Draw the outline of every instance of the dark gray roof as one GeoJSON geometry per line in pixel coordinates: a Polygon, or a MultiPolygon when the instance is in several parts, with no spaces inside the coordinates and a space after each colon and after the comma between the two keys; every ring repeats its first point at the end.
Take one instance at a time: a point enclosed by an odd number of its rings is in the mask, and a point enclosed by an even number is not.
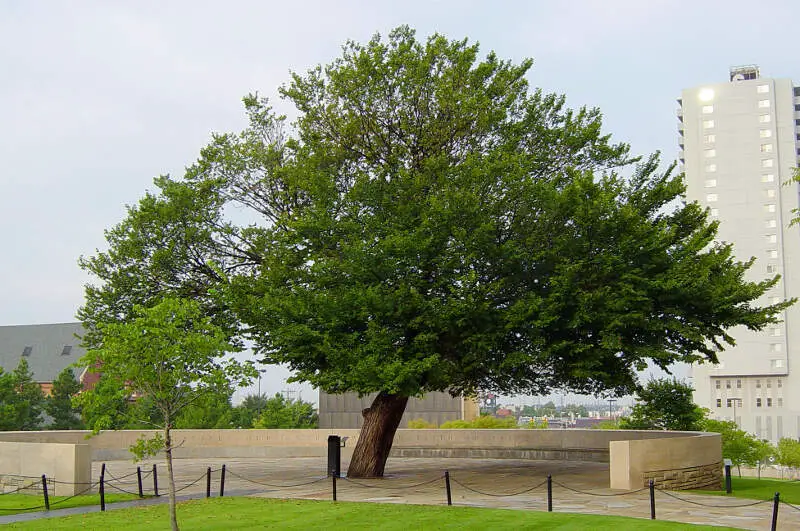
{"type": "MultiPolygon", "coordinates": [[[[0,367],[7,372],[13,371],[17,366],[24,352],[35,381],[42,383],[54,381],[61,371],[77,361],[86,353],[80,346],[80,340],[75,335],[83,335],[81,323],[75,323],[30,325],[0,326],[0,367]]],[[[74,373],[78,376],[81,372],[75,369],[74,373]]]]}

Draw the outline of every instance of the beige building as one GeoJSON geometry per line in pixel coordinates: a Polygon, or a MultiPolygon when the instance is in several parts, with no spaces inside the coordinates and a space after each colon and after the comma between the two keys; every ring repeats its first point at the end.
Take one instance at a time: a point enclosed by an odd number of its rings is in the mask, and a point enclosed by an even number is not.
{"type": "MultiPolygon", "coordinates": [[[[756,260],[748,274],[748,280],[760,281],[780,273],[782,278],[758,303],[774,303],[800,294],[800,226],[789,227],[792,211],[800,206],[797,184],[787,184],[798,161],[798,140],[800,136],[800,89],[788,79],[763,78],[755,65],[732,68],[728,81],[703,85],[683,91],[679,103],[680,158],[685,170],[688,198],[708,208],[712,218],[720,220],[718,240],[733,243],[737,259],[744,261],[754,256],[756,260]]],[[[784,321],[761,332],[751,332],[740,326],[731,331],[737,344],[720,353],[718,365],[702,364],[694,366],[692,372],[696,404],[709,409],[717,419],[734,420],[744,430],[774,442],[783,437],[800,437],[800,373],[792,363],[800,363],[800,306],[796,305],[780,316],[784,321]]]]}
{"type": "MultiPolygon", "coordinates": [[[[431,392],[420,398],[410,398],[399,428],[407,428],[409,420],[422,419],[437,426],[447,421],[463,419],[472,420],[480,414],[476,400],[460,397],[452,397],[449,393],[439,392],[431,392]]],[[[320,391],[319,398],[319,429],[346,429],[360,429],[363,424],[363,418],[362,411],[370,406],[376,394],[372,394],[359,398],[356,393],[330,394],[320,391]]]]}

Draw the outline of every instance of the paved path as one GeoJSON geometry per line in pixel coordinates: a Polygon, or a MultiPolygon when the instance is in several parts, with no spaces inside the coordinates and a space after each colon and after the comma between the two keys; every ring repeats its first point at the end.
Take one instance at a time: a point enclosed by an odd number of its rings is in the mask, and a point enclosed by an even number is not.
{"type": "MultiPolygon", "coordinates": [[[[343,501],[365,501],[387,503],[446,504],[444,470],[450,471],[453,505],[508,508],[546,511],[546,476],[551,473],[553,480],[553,511],[604,514],[650,518],[649,492],[645,490],[629,493],[608,489],[608,467],[605,463],[549,461],[454,459],[405,459],[390,459],[384,480],[337,480],[337,499],[343,501]]],[[[249,495],[278,498],[332,499],[332,479],[325,477],[325,460],[321,458],[265,459],[237,459],[188,459],[176,461],[176,483],[184,497],[200,497],[205,495],[207,466],[212,468],[212,495],[218,496],[221,464],[226,464],[226,495],[249,495]]],[[[761,503],[740,499],[656,491],[656,511],[658,519],[690,523],[727,526],[753,530],[770,529],[772,502],[761,503]]],[[[779,529],[800,529],[800,511],[782,504],[779,513],[779,529]]],[[[136,466],[129,461],[107,461],[107,477],[120,477],[135,472],[136,466]]],[[[61,511],[45,514],[0,516],[0,523],[57,515],[61,511]]],[[[161,494],[166,493],[166,467],[157,460],[161,494]]],[[[137,491],[134,475],[122,479],[121,488],[137,491]]],[[[145,493],[152,492],[152,478],[144,479],[145,493]]],[[[99,478],[100,464],[96,462],[92,477],[99,478]]],[[[142,464],[143,471],[151,470],[152,462],[142,464]]]]}

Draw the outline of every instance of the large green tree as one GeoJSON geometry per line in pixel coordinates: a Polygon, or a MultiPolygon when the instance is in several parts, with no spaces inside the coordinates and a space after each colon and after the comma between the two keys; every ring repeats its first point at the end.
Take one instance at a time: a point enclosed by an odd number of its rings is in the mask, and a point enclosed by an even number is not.
{"type": "Polygon", "coordinates": [[[0,431],[27,431],[39,429],[42,421],[41,416],[45,403],[45,397],[39,384],[33,380],[33,375],[26,360],[23,356],[16,367],[11,373],[4,372],[0,367],[0,431]]]}
{"type": "Polygon", "coordinates": [[[532,62],[513,64],[491,53],[480,59],[478,46],[435,35],[421,42],[407,26],[364,44],[348,43],[336,61],[295,75],[279,93],[296,107],[298,117],[290,127],[258,96],[244,98],[250,125],[240,134],[217,135],[182,180],[161,177],[157,189],[129,211],[128,219],[108,233],[110,250],[82,262],[101,282],[90,289],[80,315],[92,337],[97,323],[129,319],[131,305],[171,293],[200,294],[204,310],[231,334],[245,333],[265,362],[287,364],[300,379],[329,392],[376,393],[348,470],[351,477],[381,475],[408,398],[430,391],[545,394],[557,387],[585,393],[635,391],[638,371],[650,361],[665,369],[675,362],[716,361],[716,352],[734,340],[726,331],[736,325],[762,329],[785,304],[761,308],[754,303],[776,280],[755,283],[744,280],[749,264],[736,262],[730,245],[713,243],[717,228],[698,204],[681,202],[684,187],[681,176],[659,170],[656,156],[637,163],[625,144],[614,144],[603,130],[597,109],[567,109],[564,97],[530,89],[525,77],[532,62]],[[238,225],[224,216],[232,210],[246,220],[238,225]]]}
{"type": "Polygon", "coordinates": [[[50,395],[47,398],[45,404],[45,410],[52,419],[49,429],[61,430],[82,429],[83,425],[80,415],[80,409],[73,404],[73,397],[77,396],[81,389],[81,384],[75,377],[72,369],[68,367],[61,372],[53,383],[50,395]]]}
{"type": "Polygon", "coordinates": [[[278,392],[274,397],[267,399],[260,414],[252,426],[259,429],[305,429],[318,427],[318,416],[312,404],[301,400],[288,399],[278,392]]]}
{"type": "MultiPolygon", "coordinates": [[[[170,517],[172,529],[178,530],[172,453],[174,448],[171,432],[181,412],[211,395],[227,395],[232,385],[247,385],[256,372],[252,364],[239,362],[225,355],[237,349],[227,341],[224,331],[204,316],[198,302],[185,299],[166,298],[152,307],[134,306],[134,318],[127,322],[104,324],[100,330],[103,340],[102,347],[90,350],[82,361],[88,366],[102,371],[104,379],[111,382],[131,396],[138,396],[150,402],[157,413],[157,422],[164,434],[149,440],[141,440],[132,450],[139,457],[164,451],[168,470],[170,517]]],[[[88,394],[98,392],[92,389],[88,394]]]]}

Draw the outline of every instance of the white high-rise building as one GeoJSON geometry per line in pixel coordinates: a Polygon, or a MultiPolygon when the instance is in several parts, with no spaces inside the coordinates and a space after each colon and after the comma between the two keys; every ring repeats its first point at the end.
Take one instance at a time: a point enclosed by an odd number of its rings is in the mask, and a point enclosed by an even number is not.
{"type": "MultiPolygon", "coordinates": [[[[748,280],[760,281],[780,273],[781,279],[758,303],[767,304],[800,295],[800,226],[789,227],[793,210],[800,206],[798,186],[790,182],[793,169],[797,166],[800,142],[800,89],[788,79],[762,78],[756,65],[731,68],[729,81],[683,90],[679,105],[680,158],[686,175],[687,197],[710,209],[710,215],[720,221],[718,240],[733,243],[737,260],[757,259],[748,274],[748,280]]],[[[743,429],[773,443],[783,437],[800,438],[800,305],[795,305],[781,315],[783,322],[756,333],[739,326],[731,331],[737,345],[719,353],[719,365],[701,364],[692,367],[695,403],[709,409],[715,418],[734,421],[743,429]]]]}

